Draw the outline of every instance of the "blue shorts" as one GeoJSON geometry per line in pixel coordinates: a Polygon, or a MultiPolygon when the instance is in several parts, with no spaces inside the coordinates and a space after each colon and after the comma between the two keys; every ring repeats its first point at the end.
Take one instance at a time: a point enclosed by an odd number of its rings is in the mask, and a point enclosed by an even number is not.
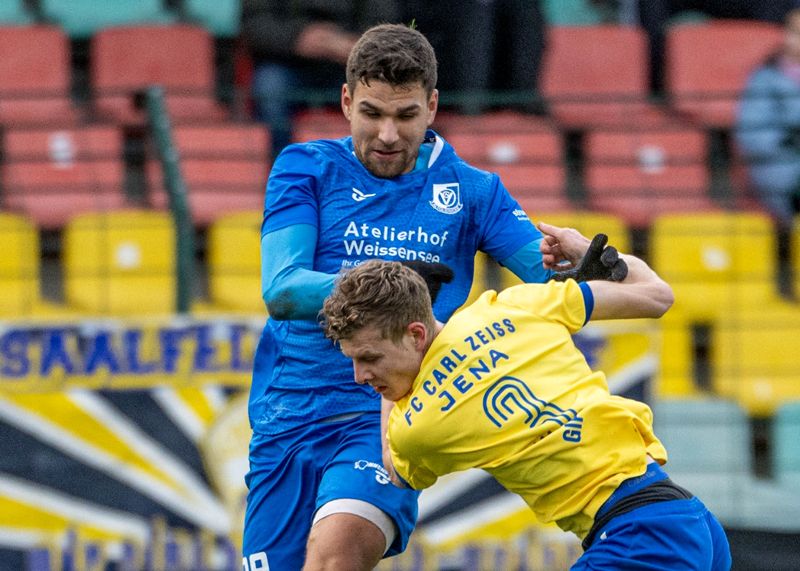
{"type": "MultiPolygon", "coordinates": [[[[572,570],[600,570],[729,571],[732,563],[729,544],[723,528],[714,516],[696,496],[690,499],[678,499],[649,504],[612,518],[609,522],[598,529],[593,542],[573,566],[572,570]]],[[[651,464],[646,474],[634,480],[642,480],[661,471],[656,464],[651,464]]]]}
{"type": "Polygon", "coordinates": [[[300,570],[304,561],[306,544],[314,514],[324,504],[335,499],[356,499],[365,501],[381,509],[395,522],[398,532],[386,555],[396,555],[404,550],[417,519],[417,501],[419,492],[397,488],[389,482],[383,469],[380,441],[380,415],[375,413],[365,413],[355,418],[342,421],[307,425],[277,436],[253,435],[250,446],[250,470],[245,479],[249,490],[244,524],[243,555],[252,568],[267,568],[284,571],[300,570]]]}

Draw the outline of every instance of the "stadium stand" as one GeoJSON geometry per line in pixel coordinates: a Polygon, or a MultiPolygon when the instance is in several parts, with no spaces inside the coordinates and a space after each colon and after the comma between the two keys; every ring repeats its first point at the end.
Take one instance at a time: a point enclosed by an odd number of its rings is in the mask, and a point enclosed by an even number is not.
{"type": "Polygon", "coordinates": [[[119,129],[107,126],[93,126],[59,129],[7,129],[2,137],[5,162],[2,173],[4,205],[7,209],[27,214],[42,229],[59,229],[76,213],[121,208],[126,204],[124,189],[123,139],[119,129]]]}
{"type": "Polygon", "coordinates": [[[584,26],[597,25],[603,23],[605,15],[598,5],[586,0],[544,0],[543,7],[547,21],[550,26],[584,26]]]}
{"type": "Polygon", "coordinates": [[[780,406],[776,412],[773,425],[773,438],[775,465],[775,476],[777,481],[785,486],[800,490],[800,437],[800,399],[791,402],[787,402],[780,406]]]}
{"type": "Polygon", "coordinates": [[[770,417],[781,404],[793,400],[800,400],[800,383],[797,364],[800,353],[800,308],[797,304],[780,303],[723,313],[716,321],[711,338],[711,382],[715,393],[736,399],[751,416],[770,417]]]}
{"type": "Polygon", "coordinates": [[[68,39],[59,27],[38,25],[34,26],[0,26],[0,114],[0,125],[13,125],[46,124],[50,126],[73,124],[77,118],[77,112],[70,100],[70,48],[68,39]]]}
{"type": "Polygon", "coordinates": [[[800,216],[795,218],[793,226],[791,230],[790,245],[791,258],[790,260],[792,275],[792,287],[794,295],[800,300],[800,216]]]}
{"type": "Polygon", "coordinates": [[[3,254],[0,258],[0,316],[4,317],[29,315],[39,300],[39,259],[40,253],[38,232],[32,222],[20,215],[0,211],[0,242],[3,246],[3,254]]]}
{"type": "Polygon", "coordinates": [[[151,85],[159,85],[165,89],[167,110],[175,123],[188,120],[212,122],[227,119],[228,113],[215,99],[214,51],[211,35],[203,27],[177,24],[160,26],[137,26],[101,29],[92,37],[90,77],[94,99],[94,111],[98,117],[124,124],[143,124],[144,112],[136,107],[136,94],[151,85]]]}
{"type": "Polygon", "coordinates": [[[260,270],[260,246],[262,211],[259,210],[230,213],[219,217],[210,226],[208,232],[208,280],[209,298],[212,305],[221,309],[239,311],[264,315],[266,311],[261,295],[260,270]]]}
{"type": "Polygon", "coordinates": [[[676,25],[667,30],[666,57],[666,87],[669,103],[673,109],[700,125],[707,127],[729,129],[733,124],[737,102],[750,71],[776,50],[782,40],[782,32],[779,26],[763,22],[739,20],[710,20],[702,23],[676,25]]]}
{"type": "Polygon", "coordinates": [[[666,448],[669,454],[667,469],[674,481],[699,496],[720,520],[723,526],[797,531],[800,527],[796,517],[800,504],[800,497],[796,488],[784,487],[771,481],[763,481],[753,476],[750,425],[744,410],[733,401],[706,398],[696,399],[659,400],[653,406],[655,432],[666,448]]]}
{"type": "Polygon", "coordinates": [[[164,212],[126,210],[122,211],[80,214],[69,221],[64,232],[63,260],[65,298],[69,306],[90,314],[115,315],[167,314],[174,311],[176,282],[175,273],[175,230],[170,216],[164,212]]]}
{"type": "Polygon", "coordinates": [[[541,88],[550,105],[552,115],[561,126],[575,130],[601,126],[623,126],[636,127],[646,124],[658,125],[670,121],[660,108],[648,102],[647,55],[645,34],[640,29],[621,25],[552,27],[548,33],[548,45],[543,66],[541,88]]]}
{"type": "Polygon", "coordinates": [[[699,129],[674,126],[643,130],[594,130],[587,132],[584,142],[584,174],[589,206],[602,212],[612,213],[623,218],[629,226],[642,228],[649,226],[655,215],[671,212],[693,212],[713,210],[715,206],[709,194],[710,176],[707,164],[708,154],[705,135],[699,129]]]}
{"type": "Polygon", "coordinates": [[[176,21],[175,15],[165,8],[163,0],[106,0],[99,2],[92,0],[39,0],[39,5],[42,15],[46,20],[61,26],[72,39],[87,39],[99,31],[114,26],[149,24],[167,24],[176,21]]]}
{"type": "MultiPolygon", "coordinates": [[[[181,169],[186,186],[192,219],[195,225],[204,227],[222,214],[243,210],[260,210],[263,206],[263,200],[267,174],[269,170],[269,134],[262,126],[255,124],[243,124],[221,123],[216,125],[196,126],[185,125],[175,127],[173,133],[175,144],[181,158],[181,169]]],[[[159,161],[151,160],[148,165],[148,177],[152,205],[160,209],[167,208],[168,199],[164,191],[162,170],[159,161]]]]}
{"type": "Polygon", "coordinates": [[[672,309],[662,318],[661,355],[658,389],[661,395],[682,396],[696,394],[698,390],[712,390],[711,380],[705,367],[709,342],[713,342],[718,320],[726,316],[735,316],[751,308],[762,308],[782,305],[775,279],[776,271],[774,257],[775,234],[770,219],[759,213],[725,212],[666,214],[656,217],[651,227],[649,259],[656,270],[673,288],[676,300],[672,309]]]}
{"type": "Polygon", "coordinates": [[[304,142],[316,139],[335,139],[350,135],[349,125],[340,109],[311,109],[300,113],[293,120],[292,134],[293,142],[304,142]]]}
{"type": "Polygon", "coordinates": [[[0,25],[27,25],[34,23],[34,18],[24,0],[6,0],[0,4],[0,25]]]}
{"type": "Polygon", "coordinates": [[[240,22],[240,0],[182,0],[182,17],[188,21],[201,25],[216,37],[232,38],[238,35],[240,22]]]}

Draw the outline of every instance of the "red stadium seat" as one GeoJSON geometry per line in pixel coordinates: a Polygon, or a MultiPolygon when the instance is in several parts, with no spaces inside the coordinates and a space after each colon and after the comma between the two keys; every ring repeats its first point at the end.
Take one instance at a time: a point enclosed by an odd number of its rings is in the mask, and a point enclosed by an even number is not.
{"type": "Polygon", "coordinates": [[[544,164],[560,164],[563,160],[563,145],[558,133],[551,130],[540,130],[523,133],[512,132],[506,134],[498,132],[476,133],[453,133],[446,139],[454,148],[459,156],[471,163],[516,164],[529,164],[533,163],[544,164]]]}
{"type": "Polygon", "coordinates": [[[552,27],[548,32],[548,47],[543,64],[541,89],[550,103],[551,111],[557,122],[572,130],[601,126],[635,126],[643,123],[656,124],[667,122],[669,118],[657,107],[647,102],[648,91],[646,38],[643,31],[633,27],[617,25],[575,26],[552,27]]]}
{"type": "MultiPolygon", "coordinates": [[[[186,125],[174,127],[174,140],[180,156],[180,167],[187,189],[189,205],[193,221],[198,226],[207,226],[222,214],[245,210],[262,210],[267,175],[269,168],[269,143],[267,131],[260,125],[225,125],[195,127],[186,125]]],[[[152,205],[158,208],[167,208],[168,198],[163,186],[163,176],[159,161],[153,160],[148,164],[148,179],[150,184],[152,205]]]]}
{"type": "Polygon", "coordinates": [[[585,144],[585,180],[590,208],[619,215],[631,227],[646,227],[654,216],[667,212],[687,212],[712,210],[716,207],[709,194],[710,177],[706,164],[708,158],[707,143],[704,133],[695,129],[670,128],[663,130],[625,131],[595,131],[587,133],[585,144]]]}
{"type": "Polygon", "coordinates": [[[69,125],[76,120],[76,111],[69,98],[71,65],[68,39],[57,26],[0,26],[0,113],[0,125],[30,125],[34,124],[69,125]]]}
{"type": "Polygon", "coordinates": [[[475,166],[498,174],[503,184],[526,212],[531,213],[557,212],[573,210],[573,207],[565,193],[566,174],[562,162],[545,164],[527,164],[519,163],[505,164],[475,163],[475,166]]]}
{"type": "Polygon", "coordinates": [[[25,212],[42,228],[60,228],[77,213],[118,208],[125,205],[124,186],[124,165],[122,161],[122,134],[118,129],[109,127],[46,130],[9,129],[4,136],[5,165],[3,171],[4,204],[7,209],[25,212]]]}
{"type": "Polygon", "coordinates": [[[293,142],[305,142],[320,139],[334,139],[350,136],[350,125],[340,110],[328,109],[315,109],[298,114],[293,120],[292,133],[293,142]]]}
{"type": "Polygon", "coordinates": [[[143,112],[135,108],[133,95],[151,85],[160,85],[165,89],[167,110],[174,121],[191,120],[217,121],[225,118],[228,114],[214,99],[215,86],[213,40],[207,31],[200,27],[185,25],[163,25],[108,28],[100,31],[93,37],[91,47],[91,83],[94,90],[94,107],[98,116],[127,124],[137,124],[143,120],[143,112]]]}
{"type": "Polygon", "coordinates": [[[703,24],[687,24],[671,27],[667,33],[666,56],[666,86],[671,104],[676,110],[686,115],[703,126],[729,128],[733,125],[736,105],[749,74],[756,66],[777,50],[782,40],[782,29],[777,25],[755,21],[714,20],[703,24]]]}
{"type": "Polygon", "coordinates": [[[452,134],[504,133],[502,134],[525,133],[543,131],[553,131],[554,127],[551,120],[532,115],[511,111],[488,112],[477,115],[463,115],[457,113],[438,111],[432,128],[444,135],[448,140],[452,134]]]}

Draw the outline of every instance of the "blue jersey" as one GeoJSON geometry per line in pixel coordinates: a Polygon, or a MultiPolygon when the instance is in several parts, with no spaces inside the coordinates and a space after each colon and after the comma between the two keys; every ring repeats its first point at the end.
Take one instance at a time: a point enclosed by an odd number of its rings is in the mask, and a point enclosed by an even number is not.
{"type": "MultiPolygon", "coordinates": [[[[393,178],[378,178],[369,173],[354,154],[351,138],[318,141],[288,146],[275,161],[268,181],[262,235],[296,224],[311,224],[319,231],[313,270],[333,275],[368,259],[415,260],[446,263],[454,270],[454,281],[442,287],[433,312],[443,322],[466,300],[471,287],[475,252],[482,250],[497,260],[504,260],[541,235],[501,183],[498,176],[469,166],[434,131],[428,131],[426,143],[432,146],[427,167],[393,178]]],[[[324,335],[317,321],[280,321],[269,319],[264,329],[256,353],[250,399],[250,417],[254,430],[263,434],[278,434],[298,425],[340,414],[380,410],[380,397],[369,387],[355,384],[351,363],[324,335]]]]}

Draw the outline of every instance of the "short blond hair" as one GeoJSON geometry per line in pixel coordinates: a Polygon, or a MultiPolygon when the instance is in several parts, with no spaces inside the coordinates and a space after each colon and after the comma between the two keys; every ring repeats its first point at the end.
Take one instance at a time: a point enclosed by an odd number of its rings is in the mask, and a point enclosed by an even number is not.
{"type": "Polygon", "coordinates": [[[432,330],[435,325],[428,288],[424,279],[416,272],[398,262],[378,260],[369,260],[349,271],[339,278],[332,293],[325,301],[321,313],[321,323],[327,337],[335,342],[350,338],[358,331],[365,327],[374,326],[380,330],[383,338],[399,342],[410,323],[421,322],[432,330]]]}

